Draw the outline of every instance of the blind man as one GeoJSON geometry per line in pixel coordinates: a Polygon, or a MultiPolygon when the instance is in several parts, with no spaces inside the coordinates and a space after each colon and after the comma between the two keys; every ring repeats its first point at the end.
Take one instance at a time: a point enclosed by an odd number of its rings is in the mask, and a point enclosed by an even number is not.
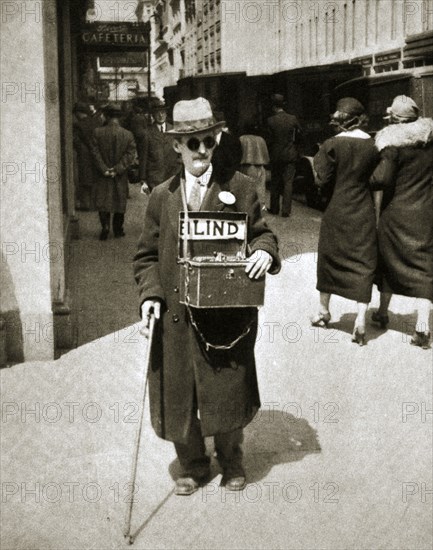
{"type": "Polygon", "coordinates": [[[141,313],[145,328],[149,326],[149,317],[153,313],[157,321],[149,372],[150,409],[152,426],[159,437],[173,442],[182,472],[175,485],[175,494],[189,496],[210,479],[210,459],[206,452],[204,437],[213,436],[217,458],[223,472],[222,484],[229,490],[242,490],[247,482],[242,463],[242,430],[254,417],[260,406],[254,351],[257,328],[257,308],[249,307],[194,309],[195,328],[186,307],[179,299],[180,266],[177,261],[179,215],[186,200],[188,210],[212,212],[243,212],[248,214],[247,238],[249,255],[245,271],[250,279],[261,279],[266,272],[277,273],[280,268],[277,241],[263,219],[254,181],[238,172],[224,182],[212,168],[212,157],[218,135],[225,123],[216,121],[207,100],[200,98],[194,100],[177,102],[173,112],[173,148],[180,154],[183,165],[181,172],[155,188],[150,196],[142,233],[134,261],[134,270],[139,289],[141,313]],[[216,344],[233,343],[241,333],[245,336],[229,349],[209,349],[204,345],[197,328],[207,341],[216,344]]]}

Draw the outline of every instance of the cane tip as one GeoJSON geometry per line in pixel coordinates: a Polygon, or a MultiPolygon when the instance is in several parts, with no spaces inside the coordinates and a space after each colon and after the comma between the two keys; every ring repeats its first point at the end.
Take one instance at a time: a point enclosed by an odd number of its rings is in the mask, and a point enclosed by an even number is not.
{"type": "Polygon", "coordinates": [[[125,536],[126,540],[126,541],[128,545],[132,545],[134,543],[134,539],[132,535],[127,535],[125,536]]]}

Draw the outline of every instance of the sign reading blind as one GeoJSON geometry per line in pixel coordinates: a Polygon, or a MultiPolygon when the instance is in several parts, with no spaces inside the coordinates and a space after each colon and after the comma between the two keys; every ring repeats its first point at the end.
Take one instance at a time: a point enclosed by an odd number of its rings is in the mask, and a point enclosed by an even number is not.
{"type": "Polygon", "coordinates": [[[191,240],[223,240],[234,239],[244,241],[246,234],[246,225],[245,220],[234,221],[226,220],[219,220],[211,218],[206,218],[202,219],[190,219],[188,223],[184,220],[180,220],[179,229],[179,234],[182,239],[187,238],[191,240]]]}

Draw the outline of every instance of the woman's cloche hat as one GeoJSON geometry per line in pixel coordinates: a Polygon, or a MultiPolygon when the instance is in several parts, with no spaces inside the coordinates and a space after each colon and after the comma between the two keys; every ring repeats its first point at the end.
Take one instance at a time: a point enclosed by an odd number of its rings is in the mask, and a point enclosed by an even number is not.
{"type": "Polygon", "coordinates": [[[351,97],[346,97],[341,99],[337,102],[336,109],[336,113],[333,114],[332,117],[338,113],[344,113],[350,116],[358,116],[364,114],[365,110],[364,106],[355,98],[351,97]]]}
{"type": "Polygon", "coordinates": [[[173,129],[165,132],[172,135],[187,135],[214,129],[221,129],[226,125],[225,121],[221,121],[217,122],[213,114],[209,101],[202,97],[191,100],[183,100],[176,103],[173,110],[173,129]]]}
{"type": "Polygon", "coordinates": [[[350,97],[346,97],[339,100],[336,105],[336,111],[329,117],[331,118],[330,125],[347,131],[362,127],[368,120],[366,116],[364,107],[356,98],[350,97]]]}
{"type": "Polygon", "coordinates": [[[391,106],[387,108],[387,115],[383,118],[388,120],[392,118],[398,121],[404,122],[417,120],[419,116],[419,108],[413,99],[404,95],[400,95],[395,97],[391,106]]]}

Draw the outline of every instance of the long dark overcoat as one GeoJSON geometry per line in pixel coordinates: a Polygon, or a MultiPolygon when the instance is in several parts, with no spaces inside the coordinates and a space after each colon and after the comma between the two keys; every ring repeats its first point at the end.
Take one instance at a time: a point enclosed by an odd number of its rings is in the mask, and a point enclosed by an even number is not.
{"type": "MultiPolygon", "coordinates": [[[[155,188],[150,197],[142,232],[134,262],[135,277],[139,287],[140,303],[147,299],[156,298],[163,302],[163,316],[157,324],[158,329],[154,344],[149,375],[150,405],[152,424],[158,436],[171,441],[186,443],[194,404],[199,408],[203,436],[232,431],[249,423],[260,406],[254,355],[254,346],[257,328],[257,308],[248,308],[196,310],[194,315],[203,333],[210,343],[226,344],[241,334],[249,322],[253,322],[252,331],[230,351],[206,352],[199,343],[196,333],[188,320],[186,308],[179,301],[179,280],[180,268],[177,262],[178,248],[178,220],[182,205],[180,179],[179,174],[155,188]]],[[[237,172],[232,179],[222,182],[213,177],[201,208],[202,211],[246,212],[248,216],[248,241],[252,252],[259,249],[269,252],[274,259],[271,272],[276,273],[280,268],[276,239],[263,220],[254,184],[249,178],[237,172]],[[229,191],[237,198],[233,206],[223,205],[218,196],[221,191],[229,191]]]]}
{"type": "MultiPolygon", "coordinates": [[[[140,179],[146,181],[151,188],[162,183],[180,171],[181,166],[179,156],[173,149],[173,143],[174,139],[172,135],[160,131],[154,122],[149,128],[143,140],[143,149],[139,157],[139,169],[140,179]]],[[[170,124],[166,122],[166,130],[173,128],[170,124]]]]}
{"type": "Polygon", "coordinates": [[[94,130],[92,152],[96,168],[94,192],[94,202],[96,210],[108,212],[125,213],[128,191],[128,179],[127,170],[134,161],[136,154],[136,148],[133,134],[114,121],[110,121],[107,125],[94,130]],[[107,177],[103,174],[110,168],[114,168],[117,174],[115,178],[107,177]]]}
{"type": "Polygon", "coordinates": [[[384,195],[378,229],[379,251],[378,287],[382,290],[406,296],[433,300],[433,119],[420,118],[416,122],[390,125],[376,135],[376,144],[381,153],[381,161],[374,173],[371,181],[375,189],[384,189],[384,195]]]}
{"type": "Polygon", "coordinates": [[[366,303],[370,302],[372,289],[377,263],[377,242],[375,212],[372,195],[369,185],[369,179],[379,160],[379,156],[373,139],[369,138],[336,136],[324,142],[314,159],[314,167],[317,173],[317,182],[321,187],[329,186],[333,196],[323,216],[319,236],[317,274],[317,291],[335,294],[354,301],[366,303]]]}
{"type": "Polygon", "coordinates": [[[76,177],[78,178],[77,195],[81,207],[89,209],[93,208],[93,191],[95,176],[95,169],[93,159],[91,152],[94,129],[101,125],[98,118],[88,116],[82,119],[78,119],[74,122],[73,129],[73,142],[77,157],[77,172],[76,177]]]}
{"type": "Polygon", "coordinates": [[[286,164],[297,161],[298,156],[296,142],[297,135],[300,131],[300,126],[296,117],[283,111],[279,111],[267,120],[267,124],[269,132],[268,142],[268,146],[271,162],[273,164],[286,164]]]}

